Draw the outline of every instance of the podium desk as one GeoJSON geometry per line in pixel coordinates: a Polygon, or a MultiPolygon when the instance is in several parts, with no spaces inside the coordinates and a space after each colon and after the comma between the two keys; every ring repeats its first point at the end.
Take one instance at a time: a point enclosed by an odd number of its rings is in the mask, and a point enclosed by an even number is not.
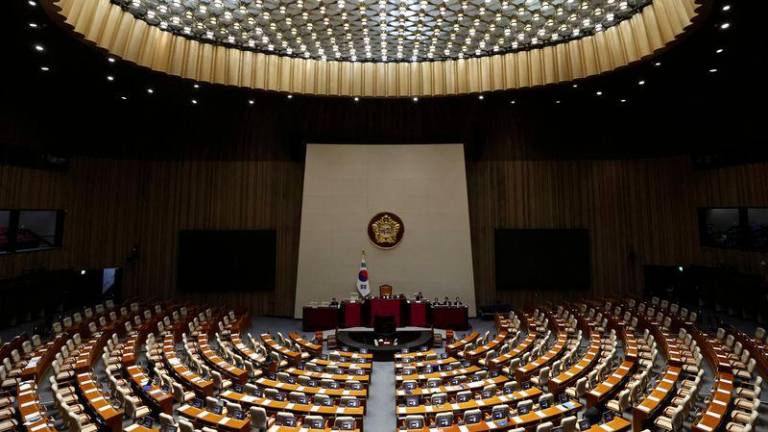
{"type": "Polygon", "coordinates": [[[409,321],[409,325],[417,327],[429,327],[427,314],[428,312],[428,303],[423,301],[408,301],[409,321]]]}
{"type": "Polygon", "coordinates": [[[396,327],[401,327],[401,305],[403,300],[398,298],[374,298],[370,300],[370,317],[369,326],[374,327],[375,318],[378,317],[390,316],[394,317],[396,327]]]}
{"type": "Polygon", "coordinates": [[[302,330],[305,331],[330,330],[337,329],[339,322],[339,307],[335,306],[303,306],[302,317],[302,330]]]}
{"type": "Polygon", "coordinates": [[[342,303],[342,327],[346,328],[355,327],[360,327],[363,325],[362,314],[362,302],[357,301],[353,302],[348,300],[343,302],[342,303]]]}
{"type": "Polygon", "coordinates": [[[468,317],[468,307],[464,306],[432,305],[432,323],[435,328],[458,330],[466,330],[469,328],[468,317]]]}

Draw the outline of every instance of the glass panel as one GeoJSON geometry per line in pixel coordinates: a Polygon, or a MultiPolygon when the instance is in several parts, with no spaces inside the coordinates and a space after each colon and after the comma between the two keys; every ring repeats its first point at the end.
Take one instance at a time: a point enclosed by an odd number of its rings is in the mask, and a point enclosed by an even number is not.
{"type": "Polygon", "coordinates": [[[22,250],[47,249],[55,246],[56,236],[57,214],[57,210],[33,210],[29,211],[20,211],[19,216],[19,223],[16,238],[16,250],[22,250]]]}
{"type": "Polygon", "coordinates": [[[706,210],[704,214],[705,232],[705,244],[710,246],[727,247],[737,247],[739,240],[740,229],[739,226],[739,210],[727,208],[714,208],[706,210]]]}
{"type": "Polygon", "coordinates": [[[0,254],[8,252],[9,240],[8,232],[10,219],[10,211],[6,210],[0,210],[0,254]]]}
{"type": "Polygon", "coordinates": [[[768,208],[750,208],[748,211],[748,219],[750,238],[751,242],[750,247],[752,248],[764,250],[768,249],[768,208]]]}

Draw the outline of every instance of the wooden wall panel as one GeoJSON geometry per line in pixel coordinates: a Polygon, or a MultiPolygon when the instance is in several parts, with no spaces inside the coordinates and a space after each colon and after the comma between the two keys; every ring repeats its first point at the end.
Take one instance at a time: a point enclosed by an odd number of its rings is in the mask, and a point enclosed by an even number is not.
{"type": "MultiPolygon", "coordinates": [[[[713,266],[727,264],[749,272],[758,272],[762,254],[699,247],[697,208],[709,206],[768,205],[768,166],[763,164],[716,170],[694,171],[687,157],[655,160],[561,161],[489,160],[470,163],[468,175],[475,275],[478,304],[501,301],[528,305],[569,296],[560,291],[537,291],[495,292],[494,228],[585,228],[591,231],[592,291],[586,295],[615,296],[639,292],[643,285],[642,274],[644,265],[685,265],[696,264],[713,266]]],[[[572,292],[571,297],[582,297],[584,292],[572,292]]],[[[552,271],[557,271],[558,263],[552,262],[552,271]]],[[[510,263],[509,271],[514,271],[514,264],[510,263]]]]}
{"type": "Polygon", "coordinates": [[[109,266],[123,266],[126,295],[145,297],[172,297],[175,293],[175,265],[177,232],[182,229],[276,229],[278,237],[276,287],[275,293],[198,295],[188,297],[199,302],[249,306],[254,313],[284,315],[292,314],[297,259],[303,167],[300,163],[280,161],[215,161],[153,162],[86,159],[76,161],[67,173],[58,173],[20,168],[0,167],[0,207],[45,208],[63,208],[67,210],[63,248],[59,250],[0,257],[0,277],[10,277],[32,268],[95,268],[109,266]],[[126,259],[133,244],[139,245],[140,258],[129,264],[126,259]]]}
{"type": "MultiPolygon", "coordinates": [[[[199,295],[188,298],[212,303],[246,305],[259,314],[290,315],[293,309],[303,177],[303,162],[286,160],[226,161],[120,161],[97,159],[75,160],[70,170],[62,173],[0,166],[0,207],[61,208],[68,210],[62,250],[0,257],[0,277],[8,277],[33,268],[88,268],[119,265],[125,268],[125,289],[128,295],[146,297],[173,297],[175,292],[176,235],[179,229],[276,229],[278,233],[277,284],[275,293],[199,295]],[[140,260],[127,264],[125,259],[134,243],[140,246],[140,260]]],[[[637,292],[642,286],[642,266],[648,264],[673,265],[731,265],[746,271],[758,271],[762,254],[699,247],[696,208],[707,206],[768,205],[768,164],[752,165],[716,170],[694,171],[687,158],[644,160],[575,161],[543,161],[504,159],[497,154],[490,158],[479,157],[468,161],[468,187],[477,297],[478,305],[499,300],[525,305],[569,296],[560,291],[534,292],[496,292],[493,235],[495,228],[588,228],[591,233],[593,288],[590,293],[575,292],[572,296],[611,296],[637,292]]],[[[504,150],[508,143],[501,139],[493,145],[504,150]]],[[[552,262],[552,271],[557,271],[558,263],[552,262]]],[[[507,271],[515,271],[513,262],[507,271]]]]}

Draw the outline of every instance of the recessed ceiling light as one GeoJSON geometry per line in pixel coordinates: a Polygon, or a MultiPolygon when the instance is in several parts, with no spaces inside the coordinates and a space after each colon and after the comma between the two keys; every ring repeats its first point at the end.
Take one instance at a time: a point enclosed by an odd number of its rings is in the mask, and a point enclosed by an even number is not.
{"type": "Polygon", "coordinates": [[[113,63],[117,62],[116,61],[114,57],[109,57],[107,58],[108,62],[113,63]]]}
{"type": "Polygon", "coordinates": [[[725,50],[724,48],[720,48],[715,51],[716,54],[720,54],[724,52],[725,50]]]}
{"type": "Polygon", "coordinates": [[[726,12],[731,10],[731,6],[730,4],[726,4],[722,6],[721,10],[726,12]]]}
{"type": "Polygon", "coordinates": [[[719,28],[722,30],[726,30],[730,28],[731,26],[732,25],[728,22],[723,22],[725,23],[720,24],[719,28]]]}
{"type": "Polygon", "coordinates": [[[146,90],[148,94],[154,94],[154,89],[152,88],[147,88],[147,90],[146,90]]]}
{"type": "Polygon", "coordinates": [[[41,52],[45,51],[45,47],[40,44],[36,44],[35,46],[34,44],[34,49],[39,52],[41,52]]]}
{"type": "Polygon", "coordinates": [[[111,75],[107,75],[106,78],[109,81],[114,81],[115,79],[115,77],[111,75]]]}
{"type": "Polygon", "coordinates": [[[29,22],[31,23],[28,23],[28,27],[33,28],[38,28],[38,24],[33,22],[29,22]]]}
{"type": "Polygon", "coordinates": [[[198,101],[195,99],[191,99],[191,103],[194,105],[198,104],[198,101]]]}
{"type": "Polygon", "coordinates": [[[50,68],[47,66],[42,66],[41,65],[40,70],[45,72],[50,71],[50,68]]]}
{"type": "Polygon", "coordinates": [[[564,42],[603,31],[633,17],[653,0],[568,0],[567,12],[560,13],[564,0],[477,0],[473,1],[457,0],[343,0],[266,2],[250,0],[112,0],[112,3],[138,5],[127,9],[136,17],[155,27],[206,42],[321,61],[341,61],[358,62],[363,59],[381,62],[414,62],[447,59],[456,60],[537,48],[544,44],[564,42]],[[256,34],[244,30],[244,23],[256,23],[264,29],[256,34]],[[498,25],[511,21],[515,24],[508,26],[498,25]],[[236,18],[222,16],[236,13],[236,18]]]}
{"type": "Polygon", "coordinates": [[[251,99],[248,100],[249,105],[253,105],[255,104],[255,100],[251,99]]]}
{"type": "Polygon", "coordinates": [[[645,80],[640,80],[639,82],[638,80],[638,85],[643,86],[647,83],[646,82],[645,80]]]}
{"type": "Polygon", "coordinates": [[[419,98],[417,97],[413,97],[413,102],[418,102],[419,98]]]}

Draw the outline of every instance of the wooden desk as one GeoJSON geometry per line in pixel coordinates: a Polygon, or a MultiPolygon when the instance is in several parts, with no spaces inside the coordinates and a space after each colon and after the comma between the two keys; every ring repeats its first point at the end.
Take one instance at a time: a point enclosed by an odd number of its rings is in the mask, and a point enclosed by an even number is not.
{"type": "Polygon", "coordinates": [[[317,429],[315,428],[308,428],[303,425],[299,426],[291,427],[286,426],[272,425],[267,430],[267,432],[315,432],[313,431],[322,432],[359,432],[362,430],[357,429],[342,431],[338,429],[330,428],[317,429]]]}
{"type": "MultiPolygon", "coordinates": [[[[524,340],[518,344],[515,348],[504,354],[490,360],[490,364],[486,366],[493,370],[506,365],[513,359],[516,358],[531,349],[537,337],[537,332],[529,332],[524,340]]],[[[481,359],[479,363],[484,365],[485,363],[484,359],[481,359]]],[[[510,373],[507,369],[505,373],[510,373]]]]}
{"type": "Polygon", "coordinates": [[[224,429],[231,431],[241,431],[246,432],[250,431],[250,419],[248,418],[241,420],[217,414],[185,404],[177,409],[179,414],[191,420],[200,427],[210,427],[217,430],[224,429]]]}
{"type": "Polygon", "coordinates": [[[81,373],[77,375],[76,383],[80,394],[87,402],[92,414],[98,416],[101,423],[105,425],[113,432],[118,432],[122,430],[122,419],[123,411],[114,408],[109,401],[105,399],[100,387],[93,381],[93,377],[91,373],[81,373]]]}
{"type": "Polygon", "coordinates": [[[66,342],[67,338],[65,334],[61,334],[53,340],[43,344],[34,350],[31,357],[21,372],[21,378],[23,381],[30,380],[37,382],[43,375],[53,362],[56,354],[66,342]]]}
{"type": "Polygon", "coordinates": [[[657,410],[664,405],[664,401],[674,392],[676,383],[680,377],[681,368],[678,366],[668,366],[666,371],[662,378],[652,392],[647,397],[632,409],[632,431],[639,432],[643,430],[645,421],[654,415],[657,410]]]}
{"type": "Polygon", "coordinates": [[[403,389],[396,389],[396,396],[398,399],[402,399],[408,396],[429,396],[436,393],[445,393],[449,394],[456,393],[467,390],[474,391],[478,391],[487,385],[496,384],[499,388],[510,379],[506,376],[500,375],[495,377],[477,381],[467,382],[456,385],[443,385],[436,387],[418,387],[410,391],[410,392],[403,389]]]}
{"type": "Polygon", "coordinates": [[[140,332],[136,331],[132,331],[128,336],[125,341],[123,345],[123,350],[121,358],[121,364],[124,366],[129,366],[135,364],[137,353],[142,342],[144,338],[140,332]]]}
{"type": "Polygon", "coordinates": [[[273,339],[271,335],[267,333],[262,333],[260,337],[265,346],[271,350],[280,354],[293,363],[297,363],[303,360],[310,358],[310,353],[293,351],[285,346],[281,345],[273,339]]]}
{"type": "Polygon", "coordinates": [[[255,363],[255,365],[260,365],[265,362],[266,358],[257,354],[254,350],[249,347],[243,342],[239,333],[231,333],[230,340],[233,346],[234,350],[243,356],[255,363]]]}
{"type": "Polygon", "coordinates": [[[508,394],[501,394],[485,399],[470,399],[469,401],[458,403],[447,403],[439,405],[421,405],[409,407],[407,406],[397,406],[397,416],[418,415],[428,415],[433,416],[440,413],[447,412],[452,412],[456,415],[472,409],[490,410],[493,406],[501,404],[512,404],[509,406],[514,406],[520,401],[539,397],[543,393],[537,386],[532,388],[515,392],[508,394]]]}
{"type": "Polygon", "coordinates": [[[583,406],[574,400],[565,404],[555,405],[543,410],[533,411],[521,416],[510,417],[506,420],[484,421],[475,424],[461,425],[454,424],[448,427],[440,428],[406,429],[399,429],[400,432],[470,432],[493,431],[507,430],[522,427],[528,429],[538,424],[551,421],[556,424],[560,418],[576,414],[576,412],[583,406]]]}
{"type": "Polygon", "coordinates": [[[315,358],[306,363],[308,365],[313,365],[325,367],[338,367],[343,369],[360,368],[358,369],[372,370],[372,363],[368,362],[363,363],[355,362],[340,362],[328,360],[317,358],[315,358]]]}
{"type": "Polygon", "coordinates": [[[349,390],[341,388],[335,389],[320,387],[303,386],[298,384],[292,384],[278,381],[262,377],[256,380],[255,384],[264,388],[273,388],[285,392],[296,391],[311,395],[318,394],[325,394],[332,397],[353,396],[364,401],[367,396],[367,389],[357,390],[349,390]]]}
{"type": "Polygon", "coordinates": [[[214,389],[214,382],[204,379],[197,374],[193,372],[183,364],[176,354],[175,347],[175,336],[169,331],[165,336],[163,342],[163,359],[169,369],[173,370],[174,374],[181,380],[181,383],[194,390],[198,395],[207,396],[212,396],[214,389]]]}
{"type": "Polygon", "coordinates": [[[756,361],[756,369],[764,378],[768,378],[768,344],[765,343],[765,340],[759,340],[750,336],[733,326],[730,326],[728,330],[736,339],[742,343],[744,349],[749,350],[751,355],[756,361]]]}
{"type": "Polygon", "coordinates": [[[75,361],[75,370],[79,373],[90,371],[94,363],[98,360],[101,355],[103,348],[112,335],[112,332],[108,331],[102,331],[99,335],[92,338],[77,348],[79,353],[75,361]]]}
{"type": "Polygon", "coordinates": [[[460,375],[469,375],[482,370],[477,366],[473,365],[466,368],[456,369],[449,371],[443,371],[426,374],[402,375],[396,375],[396,382],[398,387],[404,380],[426,381],[432,378],[437,378],[445,380],[447,378],[451,378],[460,375]]]}
{"type": "Polygon", "coordinates": [[[355,359],[364,359],[370,361],[373,359],[373,354],[369,353],[362,353],[358,352],[344,351],[335,350],[328,353],[329,356],[336,356],[355,359]]]}
{"type": "Polygon", "coordinates": [[[124,428],[124,432],[159,432],[161,428],[149,428],[145,426],[138,424],[133,424],[124,428]]]}
{"type": "Polygon", "coordinates": [[[588,407],[592,407],[598,405],[618,391],[623,383],[628,378],[635,367],[635,360],[624,360],[620,366],[609,376],[602,382],[586,394],[587,404],[588,407]]]}
{"type": "Polygon", "coordinates": [[[562,372],[548,381],[548,387],[550,391],[555,394],[559,393],[583,376],[585,376],[596,365],[600,358],[601,344],[600,334],[592,333],[590,337],[590,345],[584,356],[575,364],[568,369],[562,372]]]}
{"type": "Polygon", "coordinates": [[[259,406],[270,412],[287,411],[301,416],[313,414],[327,416],[348,416],[357,417],[359,422],[365,413],[365,406],[355,407],[327,406],[294,403],[286,401],[280,401],[247,395],[227,390],[219,394],[222,398],[239,403],[243,406],[259,406]]]}
{"type": "Polygon", "coordinates": [[[37,385],[32,381],[26,381],[19,384],[17,391],[17,400],[20,420],[27,432],[58,432],[54,426],[54,421],[48,417],[46,409],[40,401],[37,392],[37,385]]]}
{"type": "Polygon", "coordinates": [[[315,356],[319,355],[322,351],[322,345],[313,343],[303,338],[299,333],[295,332],[290,332],[288,335],[290,339],[298,344],[306,351],[315,356]]]}
{"type": "Polygon", "coordinates": [[[515,370],[515,376],[518,381],[523,381],[527,378],[535,374],[542,368],[552,363],[562,354],[567,342],[568,337],[564,332],[560,332],[554,345],[544,354],[525,365],[520,367],[515,370]]]}
{"type": "Polygon", "coordinates": [[[126,372],[137,393],[143,395],[152,402],[150,406],[154,405],[161,411],[167,414],[172,414],[173,408],[173,394],[164,392],[161,387],[154,385],[138,366],[133,365],[126,368],[126,372]],[[145,385],[150,385],[150,389],[145,389],[145,385]]]}
{"type": "Polygon", "coordinates": [[[734,375],[728,372],[720,372],[713,386],[712,399],[706,409],[698,420],[693,426],[692,430],[698,432],[710,432],[718,430],[728,421],[734,386],[733,383],[734,375]]]}
{"type": "Polygon", "coordinates": [[[597,425],[594,425],[587,431],[592,432],[619,432],[628,431],[631,429],[631,425],[630,421],[621,417],[614,417],[614,419],[609,422],[597,425]]]}
{"type": "Polygon", "coordinates": [[[499,334],[492,340],[483,345],[479,346],[472,350],[468,351],[461,351],[457,353],[457,355],[466,359],[470,360],[475,359],[486,354],[488,352],[494,349],[501,344],[504,343],[507,337],[508,333],[504,332],[499,334]]]}
{"type": "Polygon", "coordinates": [[[208,336],[205,334],[198,334],[197,339],[199,349],[204,360],[215,368],[229,377],[235,382],[241,384],[245,384],[248,379],[248,372],[231,364],[222,358],[214,351],[213,351],[208,343],[208,336]]]}
{"type": "Polygon", "coordinates": [[[404,353],[396,353],[394,356],[395,361],[401,361],[406,358],[417,359],[431,355],[438,355],[434,350],[428,350],[426,351],[420,351],[404,353]]]}
{"type": "Polygon", "coordinates": [[[284,370],[284,372],[296,376],[306,376],[316,380],[325,379],[330,379],[342,383],[348,380],[353,380],[360,381],[363,385],[367,385],[370,380],[370,375],[339,374],[335,374],[303,370],[291,367],[284,370]]]}
{"type": "Polygon", "coordinates": [[[474,331],[467,335],[463,338],[450,344],[445,346],[445,352],[450,355],[452,355],[459,351],[463,349],[464,346],[468,344],[473,342],[480,336],[478,332],[474,331]]]}
{"type": "Polygon", "coordinates": [[[432,360],[426,360],[417,362],[405,363],[399,362],[394,365],[396,371],[406,367],[410,367],[420,369],[427,366],[440,367],[452,363],[460,361],[453,357],[448,357],[446,358],[440,358],[432,360]]]}

